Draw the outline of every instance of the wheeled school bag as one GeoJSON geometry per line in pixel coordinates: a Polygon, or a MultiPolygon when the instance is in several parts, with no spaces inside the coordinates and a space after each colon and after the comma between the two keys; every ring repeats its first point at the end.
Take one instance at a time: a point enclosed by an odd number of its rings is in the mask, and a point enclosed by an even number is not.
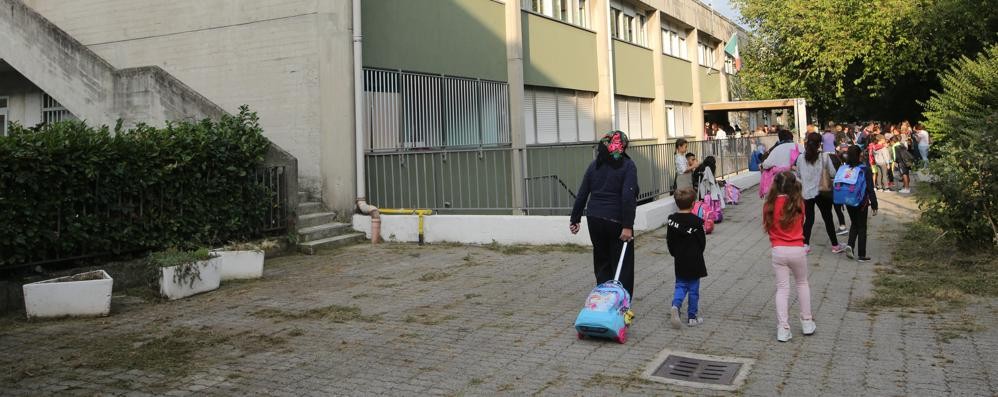
{"type": "Polygon", "coordinates": [[[622,344],[627,342],[627,326],[625,316],[630,308],[630,295],[619,281],[622,264],[626,255],[628,242],[625,242],[618,262],[614,278],[595,287],[589,295],[575,322],[578,338],[582,339],[586,336],[612,339],[622,344]]]}
{"type": "Polygon", "coordinates": [[[715,217],[710,206],[706,205],[702,199],[694,202],[691,209],[691,213],[697,216],[704,221],[704,228],[705,234],[710,234],[713,232],[715,221],[714,222],[715,217]]]}
{"type": "Polygon", "coordinates": [[[866,194],[865,166],[861,164],[855,168],[848,165],[842,165],[838,170],[833,181],[833,200],[836,205],[844,205],[852,207],[857,207],[862,204],[866,194]]]}
{"type": "Polygon", "coordinates": [[[726,204],[730,204],[735,205],[739,204],[740,198],[740,188],[730,183],[725,183],[724,188],[724,199],[726,204]]]}

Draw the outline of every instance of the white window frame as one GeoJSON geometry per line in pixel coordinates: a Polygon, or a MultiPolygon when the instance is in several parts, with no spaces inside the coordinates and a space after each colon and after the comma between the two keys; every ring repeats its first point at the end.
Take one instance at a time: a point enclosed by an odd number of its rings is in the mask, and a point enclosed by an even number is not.
{"type": "Polygon", "coordinates": [[[686,38],[687,34],[686,29],[672,24],[668,22],[663,22],[662,34],[663,46],[663,53],[668,55],[686,60],[688,60],[688,51],[686,47],[686,38]]]}
{"type": "Polygon", "coordinates": [[[575,17],[577,25],[584,28],[589,28],[589,14],[590,16],[589,7],[589,0],[576,0],[576,15],[575,17]]]}
{"type": "Polygon", "coordinates": [[[615,117],[617,128],[627,133],[631,140],[648,139],[654,139],[653,117],[651,115],[651,111],[652,99],[619,95],[615,95],[617,110],[615,117]]]}
{"type": "Polygon", "coordinates": [[[589,26],[589,0],[522,0],[521,5],[523,10],[541,15],[557,20],[585,28],[589,26]]]}
{"type": "Polygon", "coordinates": [[[733,75],[735,74],[734,62],[734,58],[729,55],[728,56],[726,52],[725,55],[725,59],[724,70],[726,74],[733,75]]]}
{"type": "Polygon", "coordinates": [[[8,131],[9,117],[9,97],[5,96],[0,96],[0,117],[3,117],[0,120],[0,136],[6,136],[8,131]]]}
{"type": "Polygon", "coordinates": [[[668,137],[673,138],[678,138],[690,135],[691,127],[692,104],[688,103],[665,101],[666,123],[666,132],[668,137]]]}
{"type": "Polygon", "coordinates": [[[716,56],[716,50],[715,46],[713,46],[701,40],[698,43],[698,61],[700,65],[711,68],[715,68],[716,56]]]}
{"type": "Polygon", "coordinates": [[[621,39],[621,34],[620,28],[623,12],[622,10],[615,8],[611,7],[611,34],[613,38],[617,39],[621,39]]]}
{"type": "Polygon", "coordinates": [[[611,33],[613,38],[634,44],[643,46],[647,46],[647,15],[628,4],[611,0],[611,33]]]}

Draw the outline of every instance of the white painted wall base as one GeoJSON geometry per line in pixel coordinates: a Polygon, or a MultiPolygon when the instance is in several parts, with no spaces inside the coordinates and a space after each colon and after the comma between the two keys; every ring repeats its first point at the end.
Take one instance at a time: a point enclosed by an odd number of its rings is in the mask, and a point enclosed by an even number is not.
{"type": "Polygon", "coordinates": [[[112,293],[113,280],[103,269],[91,272],[42,281],[23,285],[23,290],[26,313],[28,318],[45,318],[71,316],[107,316],[110,312],[110,305],[112,293]],[[94,280],[72,281],[74,277],[83,275],[95,276],[100,278],[94,280]]]}
{"type": "Polygon", "coordinates": [[[174,300],[217,289],[220,284],[219,259],[220,258],[216,257],[208,260],[194,263],[199,269],[200,278],[193,281],[193,283],[187,282],[178,283],[174,281],[174,276],[177,266],[167,267],[161,268],[160,287],[160,294],[170,300],[174,300]]]}
{"type": "Polygon", "coordinates": [[[213,252],[218,255],[220,279],[222,281],[240,279],[253,279],[262,277],[264,262],[264,251],[223,251],[219,250],[213,252]]]}
{"type": "MultiPolygon", "coordinates": [[[[591,246],[586,223],[584,218],[580,233],[574,236],[568,231],[569,216],[457,215],[432,215],[424,217],[424,234],[426,242],[451,242],[471,244],[488,244],[494,242],[507,245],[512,244],[540,245],[559,244],[571,244],[591,246]]],[[[634,227],[637,233],[652,231],[663,226],[670,215],[678,210],[672,197],[668,197],[637,207],[634,227]]],[[[384,241],[409,242],[418,242],[418,217],[413,215],[382,215],[381,236],[384,241]]],[[[744,191],[758,184],[759,180],[759,172],[748,172],[727,178],[727,182],[735,185],[744,191]]],[[[357,214],[353,218],[353,229],[359,232],[364,232],[367,238],[371,239],[371,224],[369,216],[357,214]]],[[[750,196],[743,194],[743,200],[750,199],[750,196]]]]}

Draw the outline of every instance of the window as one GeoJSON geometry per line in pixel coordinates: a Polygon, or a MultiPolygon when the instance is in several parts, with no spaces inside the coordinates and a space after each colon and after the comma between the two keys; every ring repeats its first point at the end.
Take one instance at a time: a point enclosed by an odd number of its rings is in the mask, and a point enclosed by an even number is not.
{"type": "Polygon", "coordinates": [[[589,15],[588,8],[588,0],[522,0],[521,4],[523,9],[568,23],[587,28],[589,15]]]}
{"type": "Polygon", "coordinates": [[[724,70],[726,74],[735,74],[734,62],[734,58],[726,54],[725,59],[724,70]]]}
{"type": "Polygon", "coordinates": [[[45,93],[43,97],[42,118],[42,122],[47,124],[67,120],[75,120],[76,117],[52,97],[45,93]]]}
{"type": "Polygon", "coordinates": [[[0,97],[0,136],[7,136],[8,120],[8,97],[0,97]]]}
{"type": "Polygon", "coordinates": [[[666,122],[667,135],[672,138],[682,137],[688,135],[692,135],[691,126],[691,104],[676,102],[665,102],[666,122]]]}
{"type": "Polygon", "coordinates": [[[698,61],[700,65],[713,68],[716,60],[715,55],[715,48],[711,45],[707,44],[702,41],[698,41],[698,61]]]}
{"type": "Polygon", "coordinates": [[[668,23],[664,23],[662,33],[663,53],[672,56],[684,59],[688,59],[687,55],[688,51],[686,47],[686,33],[684,28],[674,26],[668,23]]]}
{"type": "Polygon", "coordinates": [[[647,46],[647,40],[646,29],[647,23],[645,15],[638,15],[638,22],[636,39],[638,44],[647,46]]]}
{"type": "Polygon", "coordinates": [[[524,114],[526,138],[527,144],[544,144],[590,142],[595,140],[595,117],[594,92],[580,91],[527,86],[524,91],[524,114]]]}
{"type": "Polygon", "coordinates": [[[611,23],[611,33],[613,38],[621,39],[620,23],[622,14],[621,10],[614,8],[611,9],[612,14],[611,23]]]}
{"type": "Polygon", "coordinates": [[[628,134],[630,139],[650,139],[654,138],[654,134],[651,113],[651,99],[640,98],[617,95],[615,98],[616,102],[616,118],[618,128],[628,134]]]}
{"type": "Polygon", "coordinates": [[[364,69],[365,129],[367,133],[367,147],[371,150],[398,150],[423,148],[470,147],[501,145],[510,143],[509,128],[508,87],[506,83],[464,78],[371,69],[364,69]]]}

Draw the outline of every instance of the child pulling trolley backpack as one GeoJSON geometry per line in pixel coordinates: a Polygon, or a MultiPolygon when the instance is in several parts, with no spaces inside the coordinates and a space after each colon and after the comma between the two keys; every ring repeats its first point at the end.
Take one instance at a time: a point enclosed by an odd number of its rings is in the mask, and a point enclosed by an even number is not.
{"type": "Polygon", "coordinates": [[[582,339],[586,336],[606,338],[612,339],[622,344],[627,341],[627,328],[630,322],[628,317],[630,308],[630,295],[619,281],[621,269],[629,242],[625,242],[621,253],[613,280],[607,281],[595,287],[589,295],[583,308],[580,312],[575,322],[575,327],[578,333],[578,338],[582,339]]]}

